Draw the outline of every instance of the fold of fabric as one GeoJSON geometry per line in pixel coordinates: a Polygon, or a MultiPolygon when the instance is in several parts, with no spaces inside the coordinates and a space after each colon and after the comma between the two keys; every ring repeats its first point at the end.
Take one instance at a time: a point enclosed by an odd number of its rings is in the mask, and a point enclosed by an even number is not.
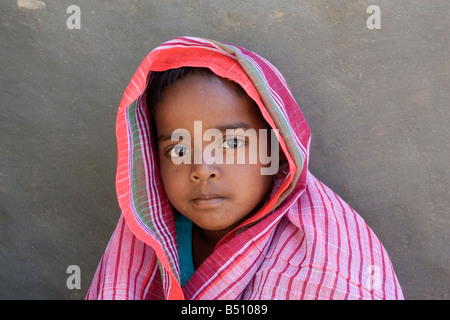
{"type": "Polygon", "coordinates": [[[118,161],[116,180],[117,197],[122,214],[98,267],[87,295],[87,299],[402,299],[403,295],[390,260],[380,241],[359,215],[337,195],[312,175],[308,170],[310,138],[310,129],[284,79],[275,67],[259,55],[236,46],[200,38],[184,37],[168,41],[150,52],[141,64],[126,89],[119,107],[116,126],[118,161]],[[155,147],[152,142],[149,114],[146,104],[147,79],[150,72],[178,68],[183,66],[206,67],[221,77],[236,81],[256,103],[268,124],[278,132],[277,138],[289,164],[289,174],[281,186],[276,186],[263,208],[220,241],[215,250],[194,273],[185,286],[181,287],[174,216],[162,184],[155,147]]]}

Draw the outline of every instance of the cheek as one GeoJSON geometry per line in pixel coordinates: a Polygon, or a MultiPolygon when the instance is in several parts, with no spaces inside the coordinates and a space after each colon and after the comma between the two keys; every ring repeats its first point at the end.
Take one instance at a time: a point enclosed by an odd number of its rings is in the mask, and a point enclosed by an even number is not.
{"type": "Polygon", "coordinates": [[[257,165],[236,165],[233,170],[229,170],[229,177],[233,177],[229,181],[235,189],[237,193],[248,196],[249,194],[257,197],[262,196],[266,194],[270,188],[272,183],[272,176],[268,175],[261,175],[261,166],[257,165]]]}
{"type": "Polygon", "coordinates": [[[167,195],[170,201],[174,203],[178,201],[183,194],[183,190],[187,190],[186,189],[182,178],[184,174],[175,168],[175,169],[169,165],[161,164],[161,173],[163,185],[167,195]]]}

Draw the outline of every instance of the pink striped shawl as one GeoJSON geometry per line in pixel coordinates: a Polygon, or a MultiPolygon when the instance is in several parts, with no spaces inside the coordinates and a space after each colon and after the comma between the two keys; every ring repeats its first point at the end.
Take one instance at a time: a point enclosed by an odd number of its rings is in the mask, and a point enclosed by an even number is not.
{"type": "Polygon", "coordinates": [[[239,47],[199,38],[183,37],[166,42],[148,54],[133,77],[124,94],[118,110],[116,131],[118,151],[118,163],[116,181],[117,195],[122,214],[98,267],[87,295],[88,299],[403,299],[403,294],[387,253],[374,233],[354,210],[308,171],[308,161],[310,141],[310,130],[283,77],[274,66],[258,55],[239,47]],[[149,123],[145,100],[148,72],[161,71],[183,66],[207,67],[220,76],[237,81],[258,105],[264,117],[271,127],[279,129],[279,142],[289,162],[290,174],[280,188],[274,187],[271,198],[262,209],[223,239],[183,288],[179,283],[179,269],[173,213],[161,182],[154,146],[151,142],[149,123]]]}

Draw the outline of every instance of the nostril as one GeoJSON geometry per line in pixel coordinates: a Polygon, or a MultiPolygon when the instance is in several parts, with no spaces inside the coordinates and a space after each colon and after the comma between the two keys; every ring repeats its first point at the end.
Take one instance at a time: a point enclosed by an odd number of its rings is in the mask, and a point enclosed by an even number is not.
{"type": "MultiPolygon", "coordinates": [[[[192,180],[194,181],[198,181],[203,180],[200,176],[196,175],[192,175],[192,180]]],[[[218,176],[215,174],[210,174],[205,180],[205,181],[210,179],[214,179],[218,176]]]]}
{"type": "Polygon", "coordinates": [[[190,179],[193,181],[206,181],[210,179],[218,179],[220,176],[220,172],[218,172],[218,169],[208,165],[194,165],[191,169],[190,175],[190,179]]]}

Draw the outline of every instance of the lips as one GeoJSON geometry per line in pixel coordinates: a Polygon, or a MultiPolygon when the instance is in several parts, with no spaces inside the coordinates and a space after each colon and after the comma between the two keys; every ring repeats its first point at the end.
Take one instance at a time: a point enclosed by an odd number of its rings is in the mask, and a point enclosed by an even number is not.
{"type": "Polygon", "coordinates": [[[220,206],[225,199],[225,197],[221,195],[217,194],[209,193],[201,193],[195,195],[192,200],[193,205],[198,208],[205,209],[214,208],[220,206]]]}

